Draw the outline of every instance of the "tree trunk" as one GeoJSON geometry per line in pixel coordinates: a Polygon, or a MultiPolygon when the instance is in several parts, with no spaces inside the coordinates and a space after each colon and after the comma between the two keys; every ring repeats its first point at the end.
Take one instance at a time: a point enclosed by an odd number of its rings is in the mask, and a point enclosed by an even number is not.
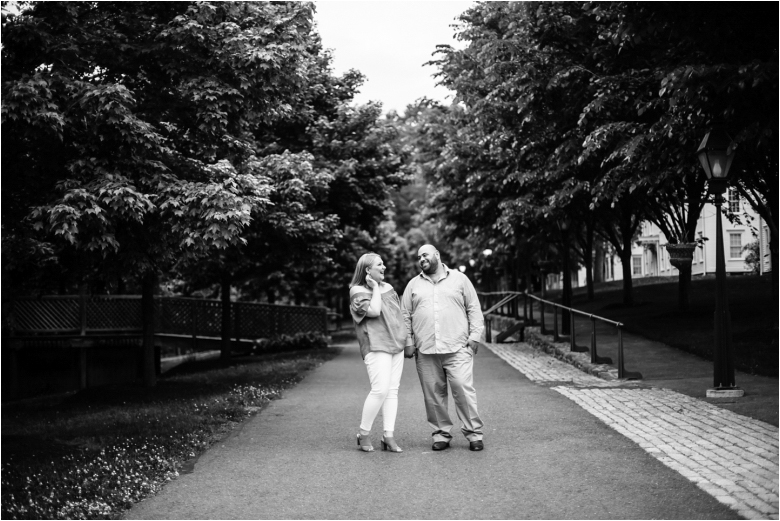
{"type": "Polygon", "coordinates": [[[594,288],[593,265],[594,228],[593,223],[588,223],[586,233],[587,235],[586,242],[583,254],[586,271],[586,275],[587,297],[589,301],[594,300],[594,288]]]}
{"type": "Polygon", "coordinates": [[[604,250],[603,244],[600,240],[596,240],[594,248],[595,252],[594,256],[593,277],[595,283],[604,282],[605,251],[604,250]]]}
{"type": "Polygon", "coordinates": [[[221,361],[229,361],[231,357],[231,300],[230,296],[231,290],[231,275],[227,272],[223,272],[221,278],[221,302],[222,306],[221,329],[221,361]]]}
{"type": "Polygon", "coordinates": [[[689,307],[690,295],[690,290],[692,275],[692,268],[690,266],[680,269],[678,267],[679,272],[678,279],[678,306],[680,311],[687,311],[689,307]]]}
{"type": "Polygon", "coordinates": [[[519,285],[519,281],[517,264],[517,260],[514,254],[514,249],[506,267],[506,271],[508,278],[509,282],[508,286],[510,291],[518,291],[519,285]]]}
{"type": "MultiPolygon", "coordinates": [[[[562,304],[567,307],[571,307],[572,290],[571,281],[571,271],[569,245],[569,232],[564,230],[563,235],[562,262],[563,264],[563,279],[562,284],[563,288],[562,295],[562,304]]],[[[562,315],[561,332],[564,335],[570,335],[570,311],[564,310],[562,315]]]]}
{"type": "Polygon", "coordinates": [[[623,304],[627,306],[633,305],[632,286],[632,256],[630,244],[630,239],[629,244],[624,246],[620,253],[623,275],[623,304]]]}
{"type": "Polygon", "coordinates": [[[339,311],[342,317],[345,317],[348,321],[351,317],[349,308],[350,304],[349,299],[343,294],[338,296],[339,307],[339,311]]]}
{"type": "Polygon", "coordinates": [[[157,276],[155,272],[147,272],[142,277],[142,311],[143,333],[142,347],[143,359],[142,366],[143,378],[143,382],[146,387],[152,387],[156,385],[157,363],[155,345],[155,311],[154,294],[156,290],[157,282],[157,276]]]}

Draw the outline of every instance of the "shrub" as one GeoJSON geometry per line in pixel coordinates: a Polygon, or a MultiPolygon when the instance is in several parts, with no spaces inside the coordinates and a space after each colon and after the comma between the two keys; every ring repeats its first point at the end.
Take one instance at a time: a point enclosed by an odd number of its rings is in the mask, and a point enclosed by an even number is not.
{"type": "Polygon", "coordinates": [[[761,261],[760,250],[760,246],[758,241],[754,241],[747,244],[742,248],[742,252],[748,252],[744,260],[745,264],[750,267],[751,273],[756,274],[760,274],[760,265],[761,261]]]}
{"type": "Polygon", "coordinates": [[[320,333],[310,332],[292,334],[288,335],[283,334],[267,339],[262,339],[254,343],[252,350],[252,354],[259,354],[265,352],[280,352],[304,350],[315,349],[323,349],[327,347],[327,338],[320,333]]]}

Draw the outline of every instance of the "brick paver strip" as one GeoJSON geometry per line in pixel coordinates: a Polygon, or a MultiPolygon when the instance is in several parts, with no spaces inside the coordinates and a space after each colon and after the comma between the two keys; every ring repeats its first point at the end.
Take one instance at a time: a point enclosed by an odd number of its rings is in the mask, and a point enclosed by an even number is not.
{"type": "Polygon", "coordinates": [[[584,373],[575,367],[542,352],[533,349],[521,343],[513,343],[511,344],[487,344],[495,354],[523,373],[526,377],[535,382],[541,383],[550,382],[570,382],[580,385],[602,387],[611,387],[623,385],[618,381],[607,381],[592,375],[584,373]],[[519,346],[526,346],[524,351],[519,346]]]}
{"type": "Polygon", "coordinates": [[[551,388],[569,398],[613,429],[635,442],[647,452],[747,519],[778,519],[778,427],[722,409],[709,403],[666,389],[639,387],[636,382],[611,382],[583,373],[572,366],[521,343],[509,344],[487,344],[491,350],[534,382],[558,384],[551,388]]]}

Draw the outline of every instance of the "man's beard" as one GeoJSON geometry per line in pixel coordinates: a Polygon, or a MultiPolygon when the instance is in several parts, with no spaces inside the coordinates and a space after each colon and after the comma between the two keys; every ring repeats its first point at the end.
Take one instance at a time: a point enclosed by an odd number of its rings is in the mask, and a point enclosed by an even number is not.
{"type": "Polygon", "coordinates": [[[429,275],[434,273],[437,271],[439,264],[437,260],[433,259],[429,261],[428,266],[427,268],[422,268],[422,269],[424,273],[429,275]]]}

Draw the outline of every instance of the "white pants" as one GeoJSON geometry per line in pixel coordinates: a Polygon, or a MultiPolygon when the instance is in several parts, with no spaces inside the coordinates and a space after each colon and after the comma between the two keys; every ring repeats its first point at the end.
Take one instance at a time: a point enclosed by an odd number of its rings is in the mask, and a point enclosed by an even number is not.
{"type": "Polygon", "coordinates": [[[392,355],[384,352],[369,352],[364,359],[366,365],[371,386],[371,390],[364,403],[360,428],[365,431],[371,431],[373,423],[380,409],[382,410],[384,431],[393,431],[397,412],[399,386],[403,368],[404,356],[403,352],[392,355]]]}

